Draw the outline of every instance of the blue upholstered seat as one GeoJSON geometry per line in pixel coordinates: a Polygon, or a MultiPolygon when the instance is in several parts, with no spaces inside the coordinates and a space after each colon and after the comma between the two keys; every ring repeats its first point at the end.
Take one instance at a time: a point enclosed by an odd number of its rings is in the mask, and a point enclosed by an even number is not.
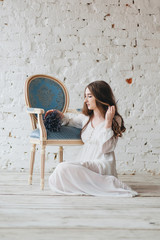
{"type": "MultiPolygon", "coordinates": [[[[81,129],[69,126],[62,126],[59,132],[53,132],[47,131],[47,140],[66,140],[64,139],[69,140],[77,140],[81,139],[81,129]]],[[[39,139],[40,137],[40,133],[39,129],[34,129],[36,130],[33,130],[30,136],[31,138],[35,138],[39,139]]]]}

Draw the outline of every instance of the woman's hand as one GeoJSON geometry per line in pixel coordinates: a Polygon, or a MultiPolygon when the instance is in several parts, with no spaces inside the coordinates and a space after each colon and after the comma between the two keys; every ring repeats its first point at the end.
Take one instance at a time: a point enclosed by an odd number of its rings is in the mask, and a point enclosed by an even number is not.
{"type": "Polygon", "coordinates": [[[112,127],[112,121],[115,114],[115,106],[109,106],[107,111],[105,115],[105,127],[108,128],[112,127]]]}

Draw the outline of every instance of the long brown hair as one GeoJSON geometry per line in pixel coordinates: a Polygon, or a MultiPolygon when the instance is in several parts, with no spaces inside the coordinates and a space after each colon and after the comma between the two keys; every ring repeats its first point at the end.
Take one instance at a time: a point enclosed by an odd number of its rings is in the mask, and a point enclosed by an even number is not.
{"type": "MultiPolygon", "coordinates": [[[[105,118],[106,111],[107,111],[109,106],[115,106],[115,114],[112,123],[112,128],[115,137],[121,137],[123,132],[126,130],[122,116],[118,113],[116,102],[111,87],[104,81],[95,81],[86,86],[85,91],[86,91],[87,87],[96,99],[96,105],[100,111],[103,117],[105,118]]],[[[93,116],[93,110],[89,110],[85,102],[84,103],[82,111],[82,112],[84,115],[89,116],[89,120],[88,121],[85,125],[82,130],[82,132],[84,131],[88,124],[91,120],[93,116]]]]}

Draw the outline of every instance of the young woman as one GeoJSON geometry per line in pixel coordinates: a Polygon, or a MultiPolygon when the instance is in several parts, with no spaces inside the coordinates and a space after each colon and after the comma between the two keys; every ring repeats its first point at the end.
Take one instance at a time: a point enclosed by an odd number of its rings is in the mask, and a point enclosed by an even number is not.
{"type": "Polygon", "coordinates": [[[70,195],[83,195],[106,196],[120,196],[129,197],[136,196],[137,192],[134,191],[125,184],[118,180],[116,170],[116,166],[114,150],[116,146],[118,138],[122,136],[122,134],[125,130],[123,119],[118,112],[114,96],[110,87],[105,81],[96,81],[89,84],[85,89],[84,104],[82,112],[78,117],[69,120],[65,115],[63,119],[64,124],[68,124],[68,125],[82,128],[81,137],[84,143],[82,150],[78,156],[78,162],[65,162],[59,163],[55,170],[49,178],[49,186],[55,193],[70,195]]]}

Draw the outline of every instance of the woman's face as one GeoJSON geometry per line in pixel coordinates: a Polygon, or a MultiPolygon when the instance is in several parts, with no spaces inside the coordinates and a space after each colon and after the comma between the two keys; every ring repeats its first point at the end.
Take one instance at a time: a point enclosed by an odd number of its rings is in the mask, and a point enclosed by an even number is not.
{"type": "Polygon", "coordinates": [[[95,110],[97,108],[96,103],[95,97],[93,95],[88,88],[86,88],[84,101],[86,104],[89,110],[95,110]]]}

